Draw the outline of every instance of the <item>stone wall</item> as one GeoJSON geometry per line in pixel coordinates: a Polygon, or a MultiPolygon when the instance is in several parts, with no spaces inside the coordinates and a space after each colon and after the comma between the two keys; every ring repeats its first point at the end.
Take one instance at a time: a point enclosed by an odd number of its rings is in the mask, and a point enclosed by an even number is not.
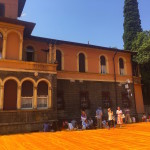
{"type": "MultiPolygon", "coordinates": [[[[80,96],[80,91],[88,91],[89,93],[90,107],[87,111],[88,115],[93,117],[95,116],[95,112],[98,106],[102,106],[102,92],[109,91],[110,93],[110,98],[112,105],[111,109],[115,112],[116,112],[116,98],[115,83],[113,82],[108,82],[88,81],[78,81],[62,80],[58,79],[60,80],[57,80],[57,92],[62,91],[63,91],[64,95],[64,103],[65,105],[64,110],[58,110],[58,118],[61,119],[69,119],[80,118],[81,113],[80,96]]],[[[124,85],[119,86],[119,83],[116,83],[117,92],[118,106],[120,106],[122,110],[125,108],[122,108],[122,95],[121,93],[125,91],[125,89],[124,85]]],[[[130,84],[130,87],[133,94],[131,95],[129,99],[130,101],[130,109],[132,114],[135,114],[136,112],[135,108],[134,95],[133,88],[133,84],[130,84]]],[[[107,109],[104,109],[103,107],[103,112],[106,117],[107,117],[107,109]]]]}

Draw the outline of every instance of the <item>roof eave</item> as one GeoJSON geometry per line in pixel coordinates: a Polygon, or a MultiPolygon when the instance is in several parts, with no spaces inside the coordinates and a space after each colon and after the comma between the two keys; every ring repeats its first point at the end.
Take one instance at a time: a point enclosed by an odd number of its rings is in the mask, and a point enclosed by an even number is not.
{"type": "Polygon", "coordinates": [[[22,16],[21,15],[26,2],[26,0],[18,0],[18,17],[22,16]]]}

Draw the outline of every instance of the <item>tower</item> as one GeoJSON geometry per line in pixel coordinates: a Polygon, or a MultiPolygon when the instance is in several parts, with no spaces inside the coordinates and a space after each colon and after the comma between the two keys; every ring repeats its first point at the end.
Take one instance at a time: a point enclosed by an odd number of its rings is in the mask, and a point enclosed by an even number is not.
{"type": "Polygon", "coordinates": [[[4,17],[8,18],[17,19],[17,17],[20,17],[24,7],[26,0],[0,0],[0,17],[4,17]]]}

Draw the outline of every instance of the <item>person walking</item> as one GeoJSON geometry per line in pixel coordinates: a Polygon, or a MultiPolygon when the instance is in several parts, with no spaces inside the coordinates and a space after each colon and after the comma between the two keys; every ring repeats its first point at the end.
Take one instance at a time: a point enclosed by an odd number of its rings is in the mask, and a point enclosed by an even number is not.
{"type": "Polygon", "coordinates": [[[123,114],[121,109],[119,108],[121,107],[118,107],[116,112],[117,116],[117,125],[118,123],[121,128],[121,124],[123,124],[122,114],[123,114]]]}
{"type": "Polygon", "coordinates": [[[103,116],[101,107],[98,107],[98,109],[96,111],[97,125],[98,130],[100,128],[102,128],[102,114],[103,116]]]}

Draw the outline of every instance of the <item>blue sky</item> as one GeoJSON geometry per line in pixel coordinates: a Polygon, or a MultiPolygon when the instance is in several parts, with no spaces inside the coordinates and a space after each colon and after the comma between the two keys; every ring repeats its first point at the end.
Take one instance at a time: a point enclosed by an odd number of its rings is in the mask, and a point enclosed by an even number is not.
{"type": "MultiPolygon", "coordinates": [[[[82,43],[86,43],[90,42],[90,44],[108,47],[116,47],[123,50],[123,42],[122,38],[123,32],[123,20],[124,22],[123,14],[124,0],[27,0],[21,19],[22,20],[36,23],[36,26],[32,34],[32,35],[51,38],[62,40],[77,42],[82,43]]],[[[150,30],[150,0],[139,0],[139,8],[142,25],[143,30],[150,30]]]]}

